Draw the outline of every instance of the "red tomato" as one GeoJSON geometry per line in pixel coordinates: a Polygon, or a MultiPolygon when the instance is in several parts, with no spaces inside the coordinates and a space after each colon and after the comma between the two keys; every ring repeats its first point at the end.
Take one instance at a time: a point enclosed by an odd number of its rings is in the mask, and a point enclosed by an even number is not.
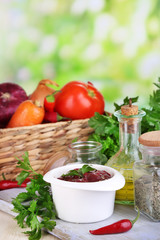
{"type": "Polygon", "coordinates": [[[85,83],[78,81],[72,81],[63,86],[62,89],[56,94],[55,99],[56,97],[55,106],[55,111],[59,113],[61,116],[69,118],[73,120],[78,119],[83,119],[93,117],[95,112],[99,112],[101,114],[105,113],[104,112],[104,105],[105,107],[104,99],[101,93],[94,87],[92,83],[88,82],[89,83],[85,83]]]}

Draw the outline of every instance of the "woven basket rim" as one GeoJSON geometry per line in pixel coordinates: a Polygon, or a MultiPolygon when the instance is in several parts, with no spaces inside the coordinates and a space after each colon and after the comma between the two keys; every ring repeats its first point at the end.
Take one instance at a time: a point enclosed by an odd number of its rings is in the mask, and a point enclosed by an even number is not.
{"type": "Polygon", "coordinates": [[[69,121],[62,121],[54,123],[43,123],[35,125],[29,126],[20,127],[8,128],[0,128],[0,133],[3,132],[7,132],[5,133],[9,132],[21,130],[30,130],[34,129],[35,131],[35,128],[40,129],[42,129],[46,127],[46,128],[48,127],[52,127],[50,128],[55,127],[53,128],[64,126],[69,126],[71,124],[77,123],[77,124],[82,122],[86,122],[90,119],[86,118],[88,119],[81,119],[69,121]]]}
{"type": "Polygon", "coordinates": [[[67,150],[67,146],[76,139],[79,141],[87,141],[88,137],[94,130],[93,128],[89,127],[88,120],[90,119],[78,119],[80,120],[66,121],[62,121],[55,123],[46,123],[37,125],[21,127],[11,128],[1,128],[0,131],[0,181],[2,178],[2,173],[6,175],[6,179],[14,180],[21,170],[16,167],[16,161],[15,156],[21,158],[25,151],[28,151],[31,165],[36,172],[42,174],[46,168],[50,163],[55,164],[62,164],[62,162],[59,162],[58,156],[67,150]]]}

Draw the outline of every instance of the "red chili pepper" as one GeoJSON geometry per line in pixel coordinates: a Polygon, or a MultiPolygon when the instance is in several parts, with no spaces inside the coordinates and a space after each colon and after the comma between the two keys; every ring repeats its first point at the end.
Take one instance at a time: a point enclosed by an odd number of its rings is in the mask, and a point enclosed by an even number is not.
{"type": "Polygon", "coordinates": [[[114,223],[110,225],[105,226],[94,230],[89,230],[90,233],[94,235],[112,234],[121,233],[125,232],[131,229],[136,221],[138,220],[140,213],[138,208],[137,207],[138,213],[135,219],[134,220],[124,219],[121,220],[114,223]]]}
{"type": "Polygon", "coordinates": [[[49,95],[47,95],[44,99],[44,106],[45,110],[49,112],[53,112],[54,111],[55,103],[55,94],[59,91],[55,91],[53,94],[49,95]]]}
{"type": "Polygon", "coordinates": [[[1,180],[0,183],[0,190],[4,190],[14,188],[25,188],[26,187],[28,182],[31,180],[29,179],[25,179],[25,181],[20,185],[18,185],[18,181],[5,180],[1,180]]]}
{"type": "Polygon", "coordinates": [[[44,122],[49,122],[54,123],[59,121],[63,119],[63,117],[62,117],[56,112],[46,112],[45,111],[44,122]]]}
{"type": "Polygon", "coordinates": [[[53,123],[63,120],[71,120],[68,118],[60,116],[57,112],[45,112],[44,121],[44,122],[49,123],[53,123]]]}

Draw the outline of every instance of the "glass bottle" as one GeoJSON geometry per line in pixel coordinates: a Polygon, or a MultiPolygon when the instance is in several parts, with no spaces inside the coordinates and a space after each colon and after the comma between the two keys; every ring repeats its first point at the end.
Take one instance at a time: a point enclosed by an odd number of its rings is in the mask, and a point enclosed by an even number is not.
{"type": "Polygon", "coordinates": [[[160,221],[160,131],[151,131],[153,132],[148,132],[141,135],[139,139],[140,146],[140,150],[142,154],[142,160],[138,161],[134,163],[133,171],[134,177],[134,184],[135,200],[135,204],[139,209],[141,213],[149,217],[151,220],[156,221],[160,221]]]}
{"type": "Polygon", "coordinates": [[[119,124],[120,147],[119,151],[113,156],[108,160],[107,165],[114,168],[120,172],[125,178],[125,186],[121,189],[116,192],[116,195],[115,202],[120,204],[133,205],[134,203],[134,197],[133,176],[133,163],[138,160],[139,160],[140,156],[139,148],[138,139],[140,135],[141,127],[141,122],[142,118],[145,114],[145,112],[141,110],[142,111],[138,111],[138,107],[135,115],[133,111],[128,112],[129,117],[128,115],[122,115],[122,107],[121,110],[115,112],[114,115],[118,118],[119,124]],[[132,115],[129,114],[134,114],[132,115]]]}
{"type": "Polygon", "coordinates": [[[102,144],[98,142],[94,141],[78,141],[73,143],[72,143],[68,145],[68,150],[70,153],[69,162],[72,163],[76,162],[83,163],[87,163],[87,164],[91,163],[96,164],[100,164],[101,159],[100,156],[100,151],[102,147],[102,144]]]}

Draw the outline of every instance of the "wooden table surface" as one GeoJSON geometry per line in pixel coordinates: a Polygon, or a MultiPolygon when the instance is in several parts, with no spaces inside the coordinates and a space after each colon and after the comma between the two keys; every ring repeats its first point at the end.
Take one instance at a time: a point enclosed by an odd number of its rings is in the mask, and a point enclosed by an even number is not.
{"type": "MultiPolygon", "coordinates": [[[[150,240],[160,240],[160,234],[158,228],[159,230],[160,223],[156,223],[155,226],[151,223],[150,227],[147,226],[147,229],[143,224],[141,229],[143,234],[136,233],[136,227],[138,230],[138,224],[134,226],[134,231],[130,231],[121,235],[107,235],[109,236],[104,235],[100,236],[95,236],[97,237],[96,240],[100,240],[104,239],[109,240],[116,240],[114,239],[123,240],[150,240]]],[[[28,237],[22,232],[26,230],[27,229],[24,230],[20,228],[17,224],[17,223],[13,218],[13,216],[9,214],[2,211],[0,211],[0,240],[28,240],[28,237]]],[[[61,238],[58,238],[43,231],[41,240],[58,240],[61,238]]],[[[67,240],[70,239],[74,239],[72,238],[67,238],[67,240]]],[[[75,237],[74,240],[78,240],[75,237]]],[[[94,239],[96,238],[88,238],[90,239],[94,239]]],[[[80,239],[83,240],[83,237],[80,239]]]]}
{"type": "MultiPolygon", "coordinates": [[[[59,240],[57,239],[66,240],[160,240],[160,232],[159,228],[160,226],[160,222],[154,222],[150,220],[142,215],[140,215],[140,218],[131,230],[125,233],[120,234],[95,236],[89,233],[89,229],[95,229],[112,223],[123,218],[134,219],[137,214],[132,206],[127,206],[115,204],[114,212],[112,216],[102,221],[96,223],[84,224],[68,223],[61,220],[56,219],[56,226],[50,234],[49,233],[43,232],[41,240],[59,240]],[[56,235],[55,236],[51,235],[52,234],[56,235]],[[60,238],[54,237],[56,236],[60,238]]],[[[28,240],[28,236],[26,236],[23,232],[30,229],[22,229],[17,225],[17,221],[13,219],[14,212],[12,211],[13,207],[11,203],[11,199],[16,195],[17,197],[18,192],[23,190],[19,189],[13,189],[9,190],[0,191],[0,240],[28,240]]]]}
{"type": "MultiPolygon", "coordinates": [[[[28,237],[22,232],[26,230],[26,229],[24,230],[20,228],[17,224],[16,220],[13,219],[13,216],[10,215],[4,212],[0,211],[0,240],[28,240],[28,237]]],[[[47,233],[43,232],[43,234],[41,240],[58,240],[60,239],[47,233]]]]}

